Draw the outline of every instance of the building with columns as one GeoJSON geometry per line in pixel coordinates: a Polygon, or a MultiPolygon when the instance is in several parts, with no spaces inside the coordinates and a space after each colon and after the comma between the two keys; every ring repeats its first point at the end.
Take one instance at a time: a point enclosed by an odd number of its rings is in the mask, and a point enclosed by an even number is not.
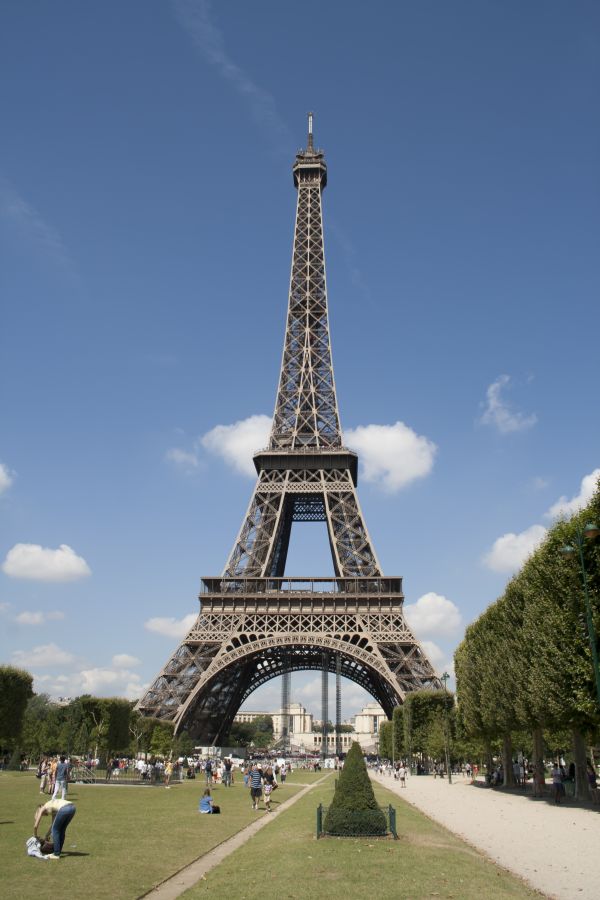
{"type": "MultiPolygon", "coordinates": [[[[366,705],[353,717],[343,723],[352,727],[354,731],[340,735],[343,752],[347,752],[353,742],[357,741],[365,753],[377,753],[380,726],[387,718],[383,710],[377,703],[373,702],[366,705]]],[[[295,752],[311,754],[320,754],[322,750],[323,735],[321,731],[314,731],[315,725],[322,726],[321,722],[317,720],[299,703],[291,703],[288,708],[287,718],[289,723],[289,734],[288,738],[291,749],[295,752]]],[[[252,722],[256,717],[270,715],[273,721],[275,742],[282,737],[286,715],[281,709],[276,712],[239,711],[235,718],[235,722],[252,722]]],[[[327,735],[327,754],[334,754],[336,747],[336,734],[330,731],[327,735]]]]}

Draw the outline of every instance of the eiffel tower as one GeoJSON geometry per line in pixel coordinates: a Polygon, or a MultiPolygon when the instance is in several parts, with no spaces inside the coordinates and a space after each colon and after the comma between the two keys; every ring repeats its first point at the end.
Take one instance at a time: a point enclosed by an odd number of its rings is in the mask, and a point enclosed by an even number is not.
{"type": "Polygon", "coordinates": [[[243,523],[221,577],[203,577],[198,619],[136,707],[144,714],[174,722],[176,732],[184,730],[205,745],[218,744],[227,735],[238,709],[255,689],[271,679],[297,670],[318,670],[340,674],[365,688],[390,716],[409,691],[440,684],[432,666],[404,620],[401,577],[384,577],[364,521],[356,492],[358,456],[343,445],[330,348],[322,217],[322,193],[328,180],[324,153],[313,146],[312,117],[309,113],[307,148],[298,152],[292,169],[297,201],[287,322],[279,384],[268,447],[253,456],[258,479],[243,523]],[[285,567],[293,522],[327,523],[335,577],[284,577],[285,567]]]}

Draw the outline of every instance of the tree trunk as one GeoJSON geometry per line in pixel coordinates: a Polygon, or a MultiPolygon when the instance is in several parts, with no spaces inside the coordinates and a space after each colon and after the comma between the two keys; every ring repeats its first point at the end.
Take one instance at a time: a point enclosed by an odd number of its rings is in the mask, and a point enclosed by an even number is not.
{"type": "Polygon", "coordinates": [[[510,733],[505,733],[503,737],[503,757],[504,779],[504,785],[508,787],[515,787],[515,781],[513,769],[513,758],[512,737],[510,733]]]}
{"type": "Polygon", "coordinates": [[[575,795],[576,799],[591,800],[590,788],[587,776],[586,759],[586,748],[583,736],[578,729],[574,728],[572,730],[573,750],[575,766],[576,783],[575,784],[575,795]]]}
{"type": "Polygon", "coordinates": [[[533,796],[540,797],[544,795],[545,776],[545,771],[543,758],[544,750],[543,734],[542,729],[540,727],[533,729],[533,763],[534,767],[533,782],[533,796]]]}

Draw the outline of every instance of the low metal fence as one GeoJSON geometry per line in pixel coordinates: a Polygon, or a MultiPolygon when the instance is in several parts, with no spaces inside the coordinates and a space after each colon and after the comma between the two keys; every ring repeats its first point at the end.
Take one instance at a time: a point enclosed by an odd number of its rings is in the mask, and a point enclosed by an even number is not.
{"type": "Polygon", "coordinates": [[[376,807],[384,816],[386,828],[385,834],[377,832],[365,830],[365,811],[357,810],[337,811],[336,818],[339,824],[342,819],[344,827],[329,831],[326,825],[328,808],[321,804],[317,807],[316,816],[316,835],[318,839],[324,836],[349,837],[386,837],[391,835],[394,839],[398,839],[396,823],[396,809],[391,805],[376,807]]]}

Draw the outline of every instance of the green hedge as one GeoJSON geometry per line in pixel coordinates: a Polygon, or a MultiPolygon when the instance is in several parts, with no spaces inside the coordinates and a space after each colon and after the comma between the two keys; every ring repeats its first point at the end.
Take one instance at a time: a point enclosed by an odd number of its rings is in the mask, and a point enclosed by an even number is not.
{"type": "Polygon", "coordinates": [[[337,783],[335,793],[324,822],[325,833],[340,835],[385,835],[387,831],[385,816],[377,805],[360,746],[355,742],[348,753],[337,783]]]}

